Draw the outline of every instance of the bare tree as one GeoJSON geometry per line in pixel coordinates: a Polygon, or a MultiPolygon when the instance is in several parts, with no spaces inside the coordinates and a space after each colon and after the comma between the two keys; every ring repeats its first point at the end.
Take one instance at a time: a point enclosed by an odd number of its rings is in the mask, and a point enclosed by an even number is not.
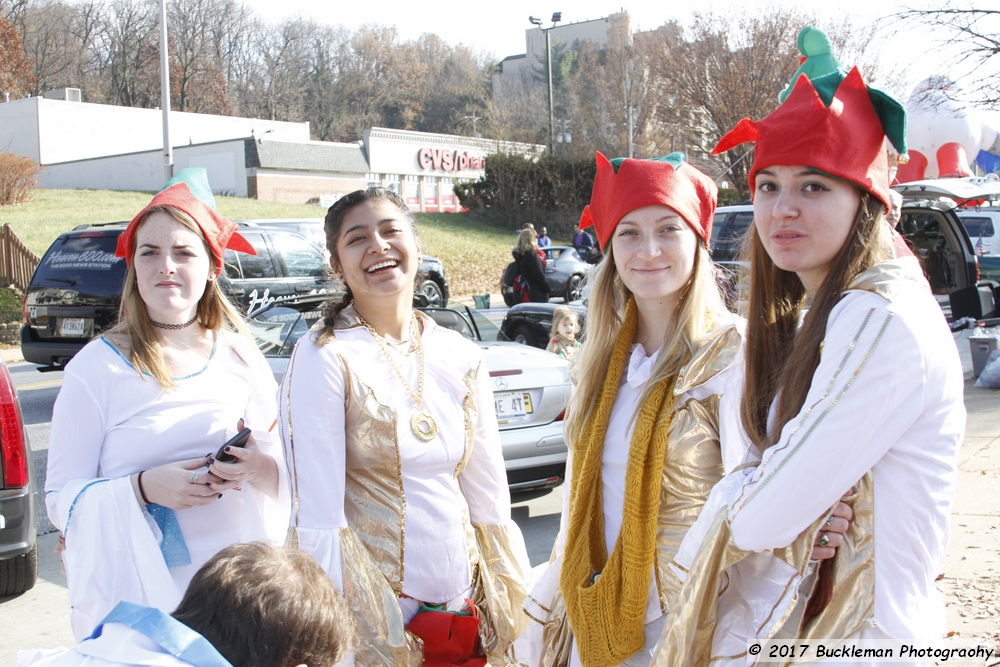
{"type": "MultiPolygon", "coordinates": [[[[1000,109],[1000,9],[982,0],[978,0],[978,6],[970,0],[961,4],[947,1],[944,7],[933,9],[904,9],[893,17],[892,22],[899,30],[915,27],[927,29],[940,36],[939,42],[946,50],[956,54],[948,65],[956,72],[951,76],[963,85],[967,99],[962,100],[985,108],[1000,109]]],[[[950,91],[942,89],[943,94],[948,95],[950,91]]]]}
{"type": "Polygon", "coordinates": [[[152,107],[157,105],[160,99],[159,64],[158,10],[155,2],[148,0],[113,0],[103,20],[96,51],[97,59],[96,65],[101,71],[101,80],[105,90],[105,98],[108,102],[124,106],[152,107]]]}
{"type": "Polygon", "coordinates": [[[102,17],[100,5],[92,1],[71,4],[58,0],[48,0],[31,6],[22,16],[22,30],[25,52],[31,60],[36,81],[33,94],[37,95],[49,90],[65,86],[83,88],[89,83],[90,60],[100,28],[102,17]]]}

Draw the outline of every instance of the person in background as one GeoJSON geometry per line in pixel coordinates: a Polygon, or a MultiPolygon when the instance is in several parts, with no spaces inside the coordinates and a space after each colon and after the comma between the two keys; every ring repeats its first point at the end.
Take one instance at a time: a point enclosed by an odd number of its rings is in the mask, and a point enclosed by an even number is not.
{"type": "Polygon", "coordinates": [[[62,556],[66,571],[74,635],[79,641],[122,600],[172,611],[198,568],[221,549],[236,542],[283,539],[289,510],[287,478],[276,432],[276,385],[269,367],[238,313],[218,286],[226,247],[253,254],[253,249],[236,231],[237,225],[216,212],[205,169],[184,169],[134,218],[118,238],[117,254],[127,265],[119,323],[111,332],[90,342],[69,363],[52,415],[46,486],[47,513],[66,541],[62,556]],[[245,448],[232,448],[230,462],[215,461],[213,455],[243,424],[254,432],[245,448]]]}
{"type": "Polygon", "coordinates": [[[512,663],[511,646],[527,620],[521,612],[529,566],[521,532],[511,518],[510,498],[494,407],[491,379],[480,348],[458,333],[442,327],[413,306],[420,247],[412,215],[399,195],[381,187],[346,194],[328,210],[325,226],[332,267],[342,285],[325,305],[322,322],[295,345],[279,394],[281,431],[292,474],[295,503],[290,539],[318,561],[347,599],[360,637],[353,660],[364,667],[445,665],[447,656],[500,665],[512,663]]]}
{"type": "Polygon", "coordinates": [[[579,319],[576,313],[566,306],[559,306],[553,313],[553,318],[550,333],[550,340],[546,350],[569,360],[581,345],[576,336],[580,329],[579,319]]]}
{"type": "Polygon", "coordinates": [[[572,244],[577,251],[581,258],[585,261],[589,258],[593,250],[594,242],[590,234],[583,229],[578,223],[574,230],[574,234],[572,244]]]}
{"type": "Polygon", "coordinates": [[[159,667],[330,667],[344,659],[348,651],[352,629],[346,605],[321,567],[308,555],[296,549],[272,547],[261,543],[232,544],[213,556],[195,573],[178,608],[170,615],[158,609],[121,601],[90,635],[71,650],[19,651],[16,667],[111,667],[129,665],[155,665],[159,667]]]}
{"type": "Polygon", "coordinates": [[[540,248],[551,246],[551,241],[547,234],[547,229],[541,226],[538,238],[538,244],[540,248]]]}
{"type": "Polygon", "coordinates": [[[548,301],[550,289],[544,274],[544,262],[541,256],[545,253],[538,248],[536,235],[533,229],[525,229],[519,234],[517,244],[512,251],[516,267],[516,273],[519,279],[515,279],[515,303],[525,301],[525,299],[518,300],[517,293],[527,296],[527,301],[544,303],[548,301]]]}
{"type": "MultiPolygon", "coordinates": [[[[966,422],[962,366],[953,337],[918,263],[886,221],[895,204],[890,193],[887,139],[902,157],[906,152],[906,109],[889,95],[866,85],[858,69],[842,70],[823,32],[807,26],[797,41],[805,58],[776,110],[760,121],[742,120],[716,145],[715,154],[754,141],[754,160],[747,174],[755,213],[745,241],[750,262],[748,319],[741,423],[762,461],[728,475],[715,488],[670,567],[683,582],[684,609],[671,613],[654,666],[745,665],[748,644],[776,636],[792,644],[837,641],[831,647],[860,646],[866,641],[931,642],[945,635],[945,607],[934,582],[944,564],[957,476],[957,460],[966,422]],[[809,546],[840,539],[828,535],[832,509],[847,489],[854,518],[835,557],[816,567],[809,559],[809,546]]],[[[882,657],[848,653],[840,664],[881,665],[882,657]]],[[[925,665],[930,660],[910,655],[891,664],[925,665]]]]}

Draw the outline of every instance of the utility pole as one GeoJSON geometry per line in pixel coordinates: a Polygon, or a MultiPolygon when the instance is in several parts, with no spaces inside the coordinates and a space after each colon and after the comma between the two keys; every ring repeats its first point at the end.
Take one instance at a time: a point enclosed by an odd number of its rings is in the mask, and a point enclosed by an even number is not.
{"type": "Polygon", "coordinates": [[[164,172],[165,177],[164,183],[173,177],[173,170],[174,164],[173,160],[172,143],[170,137],[170,89],[168,55],[167,29],[166,18],[166,0],[160,0],[160,49],[161,71],[161,98],[163,138],[164,172]]]}
{"type": "Polygon", "coordinates": [[[554,154],[555,138],[554,105],[553,84],[551,58],[551,49],[550,32],[561,19],[561,12],[553,12],[551,20],[553,25],[548,28],[541,28],[542,20],[533,16],[529,17],[529,22],[537,26],[544,33],[546,42],[546,58],[548,90],[548,99],[549,121],[550,126],[549,143],[550,154],[554,154]]]}

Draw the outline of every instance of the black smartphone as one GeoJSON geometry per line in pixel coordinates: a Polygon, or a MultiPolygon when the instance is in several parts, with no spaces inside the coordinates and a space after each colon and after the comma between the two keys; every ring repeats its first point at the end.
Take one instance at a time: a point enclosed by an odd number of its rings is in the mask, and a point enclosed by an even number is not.
{"type": "Polygon", "coordinates": [[[244,447],[246,444],[252,432],[250,428],[243,428],[239,433],[222,445],[215,455],[215,460],[221,462],[228,463],[238,460],[235,456],[225,453],[226,448],[231,447],[244,447]]]}

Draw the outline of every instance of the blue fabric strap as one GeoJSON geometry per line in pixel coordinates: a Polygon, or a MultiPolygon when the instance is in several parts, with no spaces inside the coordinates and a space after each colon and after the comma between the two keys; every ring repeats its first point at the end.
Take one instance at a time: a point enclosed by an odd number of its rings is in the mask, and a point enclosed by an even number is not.
{"type": "Polygon", "coordinates": [[[110,623],[120,623],[146,636],[172,655],[196,667],[233,667],[202,635],[158,609],[121,601],[94,630],[88,639],[95,639],[101,635],[104,625],[110,623]]]}
{"type": "Polygon", "coordinates": [[[162,541],[159,546],[168,568],[190,565],[192,561],[174,510],[154,503],[146,504],[146,509],[154,520],[162,533],[162,541]]]}

